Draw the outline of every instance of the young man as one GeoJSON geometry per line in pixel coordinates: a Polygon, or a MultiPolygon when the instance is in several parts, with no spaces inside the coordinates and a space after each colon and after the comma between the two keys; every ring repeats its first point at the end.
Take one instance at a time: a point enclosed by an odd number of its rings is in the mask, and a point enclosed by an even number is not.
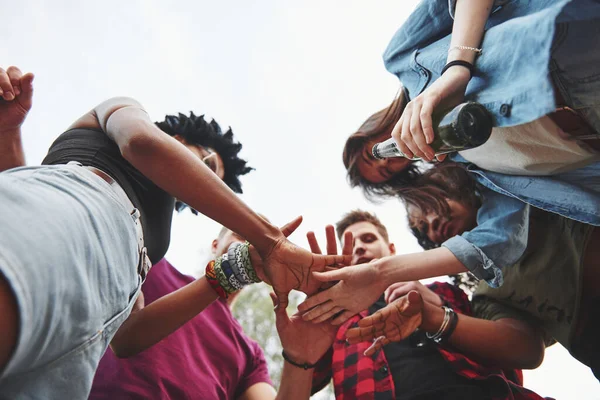
{"type": "MultiPolygon", "coordinates": [[[[517,370],[506,370],[485,367],[444,343],[436,344],[426,336],[426,330],[438,331],[439,325],[430,330],[422,324],[425,305],[439,308],[443,305],[451,306],[456,312],[466,315],[471,313],[469,301],[461,290],[447,283],[435,283],[426,288],[417,282],[394,285],[366,311],[355,316],[339,327],[332,347],[319,362],[314,372],[313,392],[320,390],[333,378],[337,398],[368,399],[415,399],[420,398],[469,399],[535,399],[541,397],[521,387],[521,372],[517,370]],[[384,307],[400,293],[410,292],[416,288],[422,296],[411,293],[404,298],[403,325],[398,329],[411,330],[402,333],[407,339],[387,344],[381,351],[373,351],[371,342],[356,340],[347,340],[347,332],[352,328],[356,328],[362,319],[384,307]]],[[[354,236],[352,265],[363,264],[379,258],[395,254],[394,244],[389,242],[386,228],[375,216],[367,212],[357,210],[347,214],[336,225],[339,240],[349,232],[354,236]]]]}
{"type": "MultiPolygon", "coordinates": [[[[238,322],[233,317],[228,304],[235,296],[231,296],[226,300],[219,298],[179,329],[152,347],[130,358],[119,358],[109,349],[101,360],[91,390],[90,399],[133,399],[192,398],[213,399],[236,398],[255,399],[274,398],[274,390],[270,380],[264,355],[258,344],[246,336],[238,322]]],[[[146,305],[189,284],[194,278],[184,275],[175,269],[166,259],[161,259],[150,271],[142,288],[146,305]]],[[[216,256],[226,253],[231,243],[244,241],[228,228],[223,228],[212,244],[212,252],[216,256]]]]}

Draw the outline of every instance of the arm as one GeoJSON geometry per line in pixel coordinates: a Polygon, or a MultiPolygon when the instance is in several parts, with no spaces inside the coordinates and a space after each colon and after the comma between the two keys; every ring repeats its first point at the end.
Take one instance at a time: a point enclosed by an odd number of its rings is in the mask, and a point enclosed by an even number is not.
{"type": "Polygon", "coordinates": [[[107,100],[99,105],[71,126],[71,128],[93,128],[103,130],[118,146],[124,158],[143,174],[165,191],[207,216],[221,223],[247,239],[263,254],[269,251],[277,240],[281,239],[281,231],[255,213],[246,205],[197,157],[182,144],[157,128],[139,102],[129,98],[120,97],[107,100]]]}
{"type": "Polygon", "coordinates": [[[343,323],[350,317],[367,308],[376,301],[383,292],[393,283],[411,281],[445,275],[455,274],[467,271],[466,267],[446,248],[441,247],[423,252],[382,258],[374,262],[322,273],[315,273],[316,278],[325,282],[340,281],[330,288],[310,297],[300,304],[298,308],[303,313],[303,318],[319,322],[329,319],[341,309],[345,310],[342,314],[333,319],[332,323],[338,325],[343,323]]]}
{"type": "Polygon", "coordinates": [[[19,69],[11,66],[5,71],[0,67],[0,172],[13,168],[25,165],[25,157],[21,137],[21,127],[32,105],[33,88],[32,83],[34,76],[30,73],[23,75],[19,69]]]}
{"type": "MultiPolygon", "coordinates": [[[[459,321],[454,332],[448,342],[471,358],[484,364],[493,365],[501,368],[518,369],[535,369],[543,362],[545,347],[543,337],[540,331],[527,322],[511,318],[505,318],[494,321],[480,319],[459,313],[459,321]]],[[[427,332],[434,333],[439,329],[444,317],[444,310],[431,304],[425,303],[424,312],[424,319],[421,328],[427,332]]]]}
{"type": "MultiPolygon", "coordinates": [[[[457,105],[463,100],[467,85],[471,77],[470,72],[464,67],[455,66],[450,68],[438,79],[422,93],[407,104],[401,118],[392,131],[392,135],[395,139],[401,151],[410,158],[414,156],[430,161],[434,159],[434,151],[429,144],[433,142],[434,136],[432,114],[435,110],[449,109],[457,105]]],[[[492,8],[493,0],[458,0],[456,4],[455,15],[450,46],[447,61],[462,60],[473,64],[477,54],[471,50],[452,49],[457,46],[479,47],[483,37],[485,25],[492,8]]]]}
{"type": "Polygon", "coordinates": [[[261,277],[271,284],[282,304],[287,304],[287,295],[293,288],[309,293],[314,293],[321,285],[312,278],[311,271],[323,271],[326,266],[343,261],[348,257],[315,255],[287,241],[281,231],[256,214],[244,203],[194,154],[182,144],[156,127],[139,103],[129,98],[115,98],[102,103],[77,121],[72,127],[102,129],[117,144],[124,158],[143,174],[164,190],[193,208],[239,234],[252,243],[251,254],[255,256],[252,261],[262,258],[265,264],[259,268],[264,273],[261,277]]]}
{"type": "MultiPolygon", "coordinates": [[[[541,364],[544,354],[544,340],[540,332],[527,322],[511,318],[505,318],[494,321],[490,321],[472,317],[464,314],[458,314],[458,323],[448,342],[472,359],[482,363],[502,368],[517,369],[525,368],[534,369],[541,364]]],[[[433,334],[438,331],[444,318],[444,312],[442,308],[434,304],[422,301],[415,290],[391,303],[371,316],[360,321],[359,328],[348,330],[348,337],[351,342],[375,339],[382,336],[386,339],[377,340],[367,352],[371,354],[390,342],[404,340],[417,328],[433,334]]]]}
{"type": "Polygon", "coordinates": [[[211,304],[218,297],[216,293],[210,286],[205,277],[203,277],[155,301],[143,308],[143,294],[141,294],[140,301],[127,319],[121,326],[110,343],[111,348],[117,357],[130,357],[159,342],[198,314],[211,304]]]}
{"type": "MultiPolygon", "coordinates": [[[[119,357],[128,357],[134,355],[159,342],[198,314],[211,304],[218,296],[204,276],[195,281],[159,299],[144,307],[143,292],[139,296],[129,317],[119,328],[110,345],[114,353],[119,357]]],[[[302,218],[297,218],[281,228],[281,232],[287,237],[293,233],[300,224],[302,218]]]]}

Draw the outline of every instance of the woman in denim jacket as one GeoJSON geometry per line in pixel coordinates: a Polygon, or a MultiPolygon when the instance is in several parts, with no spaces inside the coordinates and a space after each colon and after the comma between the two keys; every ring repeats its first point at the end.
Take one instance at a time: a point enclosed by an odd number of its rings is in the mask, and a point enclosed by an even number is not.
{"type": "Polygon", "coordinates": [[[444,1],[425,0],[419,4],[411,16],[394,36],[384,54],[385,67],[400,79],[403,88],[392,105],[371,116],[347,141],[344,151],[344,160],[352,186],[361,186],[367,194],[394,194],[395,188],[411,183],[419,174],[417,167],[404,157],[375,161],[369,152],[373,144],[392,135],[406,156],[416,156],[431,161],[434,153],[429,144],[433,139],[431,114],[434,109],[447,109],[465,100],[481,102],[495,117],[496,127],[489,142],[478,149],[462,152],[457,161],[469,160],[485,170],[517,175],[544,175],[561,173],[599,161],[598,152],[588,146],[598,145],[597,141],[581,143],[569,134],[591,136],[600,130],[600,76],[597,72],[600,56],[596,43],[600,34],[600,3],[592,0],[519,2],[515,1],[444,1]],[[513,146],[520,140],[530,140],[519,148],[513,146]],[[460,62],[447,68],[453,62],[460,62]]]}

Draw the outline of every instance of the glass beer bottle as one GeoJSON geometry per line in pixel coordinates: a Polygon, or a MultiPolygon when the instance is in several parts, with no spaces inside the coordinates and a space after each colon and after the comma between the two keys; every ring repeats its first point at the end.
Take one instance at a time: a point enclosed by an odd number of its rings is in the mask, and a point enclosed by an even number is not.
{"type": "MultiPolygon", "coordinates": [[[[493,125],[493,117],[483,105],[475,102],[467,102],[459,105],[447,113],[439,117],[434,114],[433,118],[434,140],[430,145],[437,155],[445,154],[477,147],[486,142],[490,137],[493,125]]],[[[377,159],[381,159],[391,157],[406,157],[397,146],[393,138],[390,138],[385,141],[375,144],[372,150],[373,156],[377,159]]],[[[416,157],[411,160],[421,160],[416,157]]]]}

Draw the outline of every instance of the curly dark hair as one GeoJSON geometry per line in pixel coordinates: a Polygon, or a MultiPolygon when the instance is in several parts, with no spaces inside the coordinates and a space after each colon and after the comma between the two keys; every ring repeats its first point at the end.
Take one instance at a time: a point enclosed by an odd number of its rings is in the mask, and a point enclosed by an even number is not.
{"type": "Polygon", "coordinates": [[[196,116],[192,111],[188,117],[180,112],[178,116],[172,115],[167,115],[164,121],[155,123],[162,131],[172,136],[178,135],[184,139],[189,144],[212,148],[218,153],[223,161],[225,171],[223,180],[235,193],[242,193],[242,186],[238,176],[244,175],[253,170],[254,168],[247,166],[247,161],[238,157],[238,154],[242,148],[242,144],[234,141],[231,127],[224,133],[218,123],[213,118],[209,123],[205,120],[204,115],[196,116]]]}
{"type": "Polygon", "coordinates": [[[377,197],[385,196],[390,197],[396,195],[396,188],[412,184],[421,175],[420,162],[413,162],[407,168],[393,176],[387,181],[379,183],[370,182],[362,177],[358,168],[358,163],[364,150],[365,145],[372,140],[378,138],[383,141],[391,136],[392,129],[398,121],[406,105],[405,94],[401,88],[391,105],[370,116],[346,141],[343,153],[343,161],[347,171],[347,178],[351,187],[359,186],[368,200],[375,201],[377,197]]]}

